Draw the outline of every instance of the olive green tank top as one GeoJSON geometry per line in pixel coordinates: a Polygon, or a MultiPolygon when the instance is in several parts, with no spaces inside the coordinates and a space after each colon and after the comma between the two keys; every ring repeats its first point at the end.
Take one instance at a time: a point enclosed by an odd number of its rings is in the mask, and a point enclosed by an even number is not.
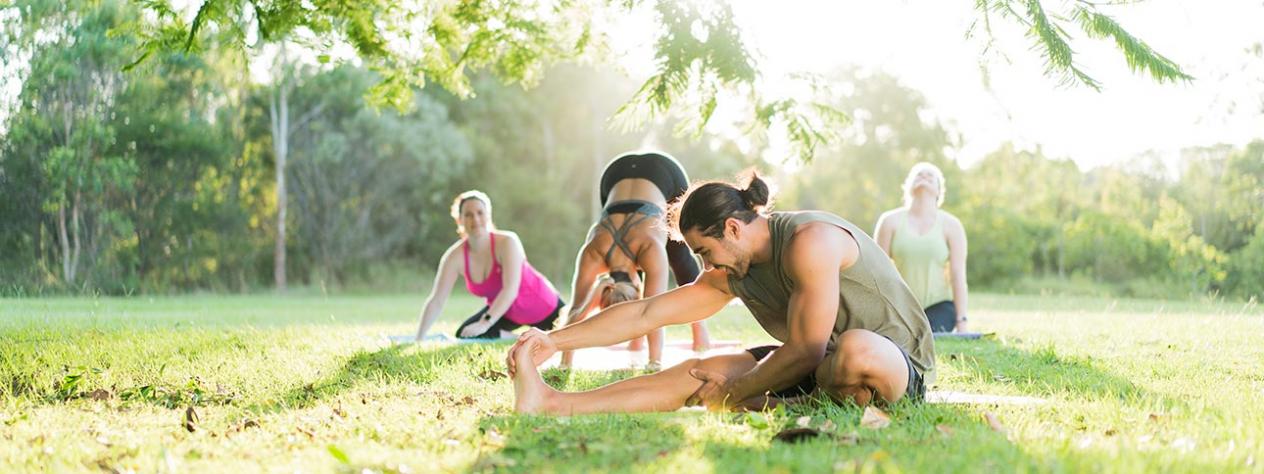
{"type": "Polygon", "coordinates": [[[846,330],[865,329],[887,337],[906,352],[928,386],[935,381],[934,350],[932,332],[922,307],[900,277],[891,261],[871,237],[855,225],[833,214],[817,211],[773,212],[768,217],[772,243],[772,259],[768,262],[752,265],[744,279],[728,278],[730,286],[751,312],[760,325],[774,338],[783,342],[788,338],[788,311],[790,296],[797,285],[785,271],[783,259],[797,227],[810,222],[825,222],[842,228],[854,237],[859,247],[859,257],[853,265],[838,274],[840,288],[838,312],[827,350],[833,352],[836,348],[838,336],[846,330]]]}
{"type": "Polygon", "coordinates": [[[910,223],[906,212],[901,220],[904,222],[896,229],[891,244],[891,257],[897,269],[914,295],[924,308],[952,298],[948,282],[947,264],[949,256],[949,251],[942,227],[942,219],[937,215],[934,223],[928,231],[919,235],[910,223]]]}

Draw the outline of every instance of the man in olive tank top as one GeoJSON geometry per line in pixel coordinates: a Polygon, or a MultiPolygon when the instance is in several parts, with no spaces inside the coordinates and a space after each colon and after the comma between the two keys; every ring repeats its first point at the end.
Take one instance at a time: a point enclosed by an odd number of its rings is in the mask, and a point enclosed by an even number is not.
{"type": "Polygon", "coordinates": [[[674,231],[709,267],[695,282],[647,299],[615,305],[578,324],[547,332],[530,329],[510,350],[507,360],[515,385],[517,411],[566,415],[585,413],[667,411],[698,403],[715,410],[736,406],[757,407],[773,401],[819,391],[836,400],[867,404],[878,399],[889,403],[906,397],[918,400],[935,378],[933,336],[920,305],[878,245],[859,228],[840,217],[820,211],[764,213],[770,197],[767,185],[753,172],[744,188],[718,181],[696,185],[671,208],[674,231]],[[781,345],[756,347],[743,352],[692,359],[655,374],[631,378],[590,391],[577,393],[559,392],[544,384],[535,367],[558,351],[612,344],[666,325],[687,323],[712,316],[734,297],[740,298],[760,324],[781,345]]]}

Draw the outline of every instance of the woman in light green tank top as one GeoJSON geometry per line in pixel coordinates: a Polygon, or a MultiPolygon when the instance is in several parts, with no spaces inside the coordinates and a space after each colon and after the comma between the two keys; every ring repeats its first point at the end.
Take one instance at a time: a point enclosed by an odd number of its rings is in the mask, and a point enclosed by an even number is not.
{"type": "Polygon", "coordinates": [[[965,276],[967,244],[964,228],[957,218],[941,209],[946,190],[942,172],[935,165],[923,162],[912,167],[903,187],[905,206],[884,213],[879,219],[875,233],[878,244],[891,258],[909,288],[924,308],[933,330],[937,332],[966,331],[968,290],[965,276]]]}

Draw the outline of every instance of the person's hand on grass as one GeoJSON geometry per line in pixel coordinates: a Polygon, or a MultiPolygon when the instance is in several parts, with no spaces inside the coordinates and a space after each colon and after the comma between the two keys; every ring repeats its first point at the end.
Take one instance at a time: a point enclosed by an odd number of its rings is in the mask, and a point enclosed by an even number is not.
{"type": "Polygon", "coordinates": [[[465,338],[472,338],[485,333],[490,329],[494,322],[489,317],[485,316],[477,322],[470,324],[463,328],[459,336],[465,338]]]}
{"type": "Polygon", "coordinates": [[[506,359],[508,370],[511,376],[516,372],[515,357],[519,351],[528,351],[532,361],[537,367],[558,351],[557,346],[551,338],[548,333],[535,328],[531,328],[524,332],[510,349],[506,359]]]}
{"type": "Polygon", "coordinates": [[[958,333],[967,333],[967,319],[963,317],[958,319],[954,328],[954,331],[958,333]]]}
{"type": "Polygon", "coordinates": [[[711,411],[726,411],[733,402],[729,389],[729,381],[727,377],[719,373],[702,369],[691,369],[689,375],[703,382],[702,386],[687,399],[685,405],[690,406],[702,405],[711,411]]]}

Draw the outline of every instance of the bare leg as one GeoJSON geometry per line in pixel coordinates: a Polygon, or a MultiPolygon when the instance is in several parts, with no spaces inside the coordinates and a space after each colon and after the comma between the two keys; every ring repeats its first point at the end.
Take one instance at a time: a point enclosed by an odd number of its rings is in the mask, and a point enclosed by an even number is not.
{"type": "Polygon", "coordinates": [[[705,352],[711,348],[711,343],[708,331],[703,321],[698,321],[691,324],[693,342],[692,347],[693,351],[698,352],[705,352]]]}
{"type": "Polygon", "coordinates": [[[652,369],[661,368],[663,350],[665,335],[665,331],[662,327],[647,333],[647,337],[649,350],[647,367],[652,369]]]}
{"type": "Polygon", "coordinates": [[[852,401],[858,405],[864,406],[872,402],[875,395],[887,402],[894,402],[904,396],[909,377],[908,368],[901,350],[892,341],[871,331],[853,328],[840,335],[836,351],[828,355],[815,372],[819,389],[838,401],[852,401]]]}
{"type": "Polygon", "coordinates": [[[718,355],[701,359],[691,359],[661,372],[631,378],[585,392],[562,392],[549,387],[541,378],[537,369],[530,360],[529,351],[519,351],[516,362],[518,368],[513,378],[516,398],[514,410],[520,413],[562,415],[598,413],[618,413],[673,411],[683,407],[686,400],[703,384],[688,372],[694,368],[701,368],[734,377],[749,371],[756,363],[753,357],[748,353],[718,355]]]}

